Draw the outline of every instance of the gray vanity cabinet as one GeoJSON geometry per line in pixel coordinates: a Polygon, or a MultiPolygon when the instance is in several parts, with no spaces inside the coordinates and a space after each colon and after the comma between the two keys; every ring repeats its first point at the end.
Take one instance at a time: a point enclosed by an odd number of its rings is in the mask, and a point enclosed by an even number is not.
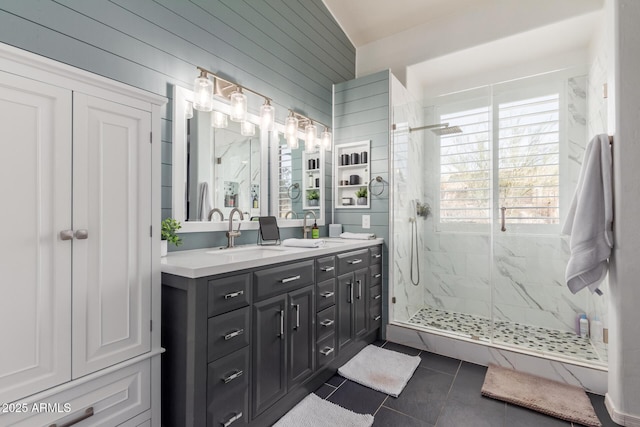
{"type": "Polygon", "coordinates": [[[342,349],[353,341],[367,333],[369,282],[369,271],[368,267],[370,255],[367,249],[340,254],[337,256],[338,262],[338,349],[342,349]]]}

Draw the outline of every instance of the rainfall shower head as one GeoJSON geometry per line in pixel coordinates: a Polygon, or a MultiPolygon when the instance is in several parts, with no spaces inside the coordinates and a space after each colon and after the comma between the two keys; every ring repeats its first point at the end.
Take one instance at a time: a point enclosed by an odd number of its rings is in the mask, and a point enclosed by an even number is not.
{"type": "Polygon", "coordinates": [[[441,136],[442,135],[447,135],[459,133],[462,133],[462,129],[458,126],[449,126],[449,123],[438,123],[440,124],[435,124],[414,128],[409,128],[409,132],[428,129],[437,135],[441,136]]]}

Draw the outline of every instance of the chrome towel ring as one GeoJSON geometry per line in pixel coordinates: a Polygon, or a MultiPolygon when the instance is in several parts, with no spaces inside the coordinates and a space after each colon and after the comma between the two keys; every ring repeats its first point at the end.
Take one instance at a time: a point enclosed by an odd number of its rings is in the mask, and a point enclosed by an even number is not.
{"type": "Polygon", "coordinates": [[[374,196],[380,196],[384,191],[385,186],[385,182],[381,176],[376,176],[376,177],[370,180],[368,184],[369,195],[370,194],[374,196]],[[378,182],[383,184],[382,185],[380,191],[376,193],[371,192],[371,186],[374,181],[378,182]]]}
{"type": "Polygon", "coordinates": [[[293,200],[294,199],[296,199],[301,196],[299,195],[301,194],[300,185],[299,183],[294,183],[288,188],[287,193],[288,197],[293,200]],[[297,190],[297,193],[294,197],[292,194],[292,190],[297,190]]]}

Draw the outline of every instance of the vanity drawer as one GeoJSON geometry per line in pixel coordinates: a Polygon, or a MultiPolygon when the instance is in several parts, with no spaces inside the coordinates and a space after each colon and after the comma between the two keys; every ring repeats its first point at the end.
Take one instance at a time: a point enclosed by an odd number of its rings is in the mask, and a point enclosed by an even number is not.
{"type": "Polygon", "coordinates": [[[319,258],[316,260],[317,276],[317,282],[321,282],[329,279],[335,277],[335,256],[330,256],[328,257],[319,258]]]}
{"type": "Polygon", "coordinates": [[[336,298],[335,292],[336,290],[336,279],[332,278],[317,285],[316,300],[316,310],[320,311],[335,304],[336,298]]]}
{"type": "Polygon", "coordinates": [[[381,285],[377,285],[370,288],[370,306],[372,306],[376,304],[381,304],[382,300],[382,287],[381,285]]]}
{"type": "Polygon", "coordinates": [[[369,253],[368,249],[363,249],[365,250],[361,250],[340,254],[337,255],[338,261],[338,274],[340,275],[354,271],[368,266],[369,262],[369,253]]]}
{"type": "Polygon", "coordinates": [[[336,324],[335,323],[336,319],[335,312],[335,305],[318,313],[316,317],[316,336],[318,341],[322,340],[329,335],[333,335],[334,333],[336,324]]]}
{"type": "Polygon", "coordinates": [[[249,424],[248,403],[248,387],[242,389],[238,389],[213,399],[207,398],[207,427],[233,427],[245,425],[249,424]]]}
{"type": "Polygon", "coordinates": [[[380,246],[369,247],[370,263],[371,264],[381,264],[382,260],[382,247],[380,246]]]}
{"type": "Polygon", "coordinates": [[[370,286],[374,286],[378,285],[382,283],[382,279],[381,264],[375,264],[370,266],[370,276],[371,274],[370,286]]]}
{"type": "Polygon", "coordinates": [[[331,362],[335,358],[336,352],[336,334],[332,334],[317,342],[317,368],[319,369],[324,366],[331,362]]]}
{"type": "Polygon", "coordinates": [[[208,364],[207,383],[207,398],[210,403],[213,400],[218,399],[238,389],[244,389],[248,388],[249,380],[249,346],[242,349],[208,364]]]}
{"type": "Polygon", "coordinates": [[[248,345],[250,340],[249,332],[250,316],[250,308],[246,307],[208,319],[208,362],[211,362],[234,351],[238,350],[248,345]]]}
{"type": "Polygon", "coordinates": [[[28,408],[27,412],[16,412],[0,414],[0,425],[22,427],[61,425],[71,425],[75,420],[78,425],[108,427],[118,425],[150,409],[150,360],[145,360],[103,376],[91,381],[55,394],[48,394],[44,397],[29,398],[19,401],[28,408]],[[35,405],[47,405],[49,409],[41,412],[30,410],[35,405]]]}
{"type": "Polygon", "coordinates": [[[251,301],[251,275],[248,273],[208,281],[208,317],[231,311],[235,309],[244,307],[249,305],[251,301]]]}
{"type": "Polygon", "coordinates": [[[314,284],[314,260],[299,262],[281,266],[259,270],[253,273],[254,296],[258,301],[269,297],[287,292],[291,290],[314,284]]]}
{"type": "Polygon", "coordinates": [[[381,327],[382,322],[381,317],[381,304],[375,304],[371,306],[369,311],[370,315],[369,322],[369,330],[372,330],[381,327]]]}

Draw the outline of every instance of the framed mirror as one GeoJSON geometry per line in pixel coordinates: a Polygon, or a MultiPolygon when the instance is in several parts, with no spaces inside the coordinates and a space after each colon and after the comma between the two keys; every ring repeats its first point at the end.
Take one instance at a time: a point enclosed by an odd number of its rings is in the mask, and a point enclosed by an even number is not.
{"type": "Polygon", "coordinates": [[[298,139],[298,148],[291,148],[282,133],[278,133],[278,138],[273,138],[271,146],[272,170],[271,192],[272,196],[271,214],[278,219],[278,223],[281,227],[296,226],[301,226],[306,212],[313,212],[309,215],[310,220],[314,215],[318,225],[324,225],[324,212],[327,193],[325,186],[324,150],[317,148],[308,153],[305,149],[304,140],[298,139]]]}
{"type": "Polygon", "coordinates": [[[248,114],[248,124],[230,121],[227,116],[225,125],[219,119],[221,114],[229,116],[229,105],[220,100],[214,100],[214,112],[190,111],[193,91],[176,86],[174,92],[172,179],[172,216],[182,223],[182,232],[222,231],[228,229],[228,217],[233,208],[237,208],[243,212],[244,222],[242,229],[258,229],[258,224],[250,218],[268,214],[268,133],[259,129],[259,116],[248,114]]]}

